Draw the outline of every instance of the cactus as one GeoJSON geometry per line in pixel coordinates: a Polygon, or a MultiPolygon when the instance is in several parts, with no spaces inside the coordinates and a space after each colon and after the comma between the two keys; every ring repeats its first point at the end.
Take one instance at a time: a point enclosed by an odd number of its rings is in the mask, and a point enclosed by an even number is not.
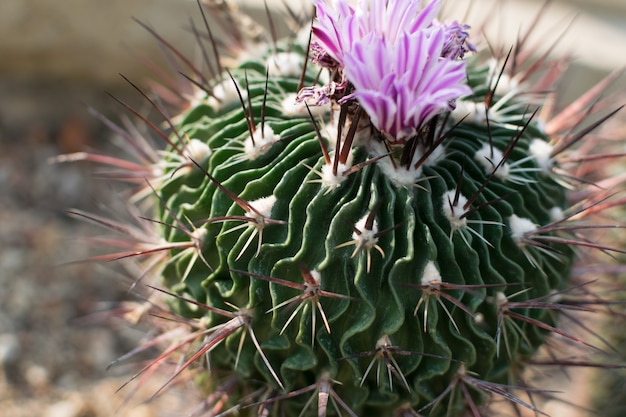
{"type": "MultiPolygon", "coordinates": [[[[540,413],[533,398],[544,392],[521,383],[525,365],[552,334],[583,348],[600,349],[557,325],[559,315],[583,308],[575,302],[584,284],[573,284],[569,278],[576,254],[585,248],[622,252],[581,235],[600,226],[583,222],[605,201],[588,192],[574,205],[574,190],[590,190],[585,181],[567,173],[567,161],[579,141],[616,112],[578,129],[588,113],[584,109],[570,118],[540,118],[544,91],[553,81],[556,64],[532,85],[528,79],[539,67],[519,68],[523,53],[517,50],[487,58],[469,41],[467,25],[436,20],[441,1],[362,1],[352,7],[345,1],[316,0],[317,15],[308,43],[303,36],[259,47],[225,71],[219,63],[210,80],[197,71],[187,77],[197,93],[177,118],[140,90],[169,124],[170,133],[142,118],[168,145],[157,155],[137,145],[139,138],[105,120],[133,144],[147,166],[112,164],[130,170],[141,185],[133,200],[155,203],[148,232],[78,211],[72,212],[129,235],[136,247],[97,259],[148,258],[141,276],[159,276],[152,288],[188,331],[168,339],[171,344],[135,377],[151,372],[177,353],[182,363],[163,385],[163,390],[190,366],[203,369],[195,378],[208,392],[216,413],[246,415],[455,416],[467,410],[476,417],[489,396],[504,397],[514,405],[540,413]]],[[[93,154],[88,159],[111,164],[111,160],[93,154]]],[[[592,103],[598,94],[584,97],[578,104],[592,103]]]]}

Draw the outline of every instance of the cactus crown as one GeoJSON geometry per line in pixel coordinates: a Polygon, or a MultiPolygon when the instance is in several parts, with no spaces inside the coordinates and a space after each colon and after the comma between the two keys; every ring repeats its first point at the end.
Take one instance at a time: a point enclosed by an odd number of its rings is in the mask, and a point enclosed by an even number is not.
{"type": "Polygon", "coordinates": [[[584,135],[561,134],[538,118],[539,101],[530,92],[542,90],[546,78],[531,86],[525,73],[508,73],[518,55],[484,59],[469,40],[467,25],[437,21],[440,1],[361,1],[353,7],[346,1],[315,0],[317,12],[310,44],[294,41],[273,44],[205,83],[173,127],[167,149],[150,162],[149,190],[157,197],[157,236],[141,254],[158,254],[158,270],[170,308],[189,324],[189,334],[171,345],[171,352],[188,345],[192,352],[170,381],[191,364],[207,357],[208,388],[229,393],[221,411],[266,416],[271,408],[276,415],[427,416],[459,415],[466,407],[474,413],[489,393],[506,397],[514,404],[538,412],[534,405],[509,393],[526,362],[553,332],[577,342],[576,337],[556,329],[557,313],[568,308],[556,299],[567,291],[576,246],[592,245],[577,235],[584,227],[575,221],[590,205],[571,207],[567,191],[577,184],[563,172],[559,157],[584,135]]]}

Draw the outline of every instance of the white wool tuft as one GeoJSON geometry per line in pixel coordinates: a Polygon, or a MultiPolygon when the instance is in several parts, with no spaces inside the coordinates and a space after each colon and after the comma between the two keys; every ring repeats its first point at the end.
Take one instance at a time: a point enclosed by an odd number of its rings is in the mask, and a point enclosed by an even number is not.
{"type": "Polygon", "coordinates": [[[260,123],[257,127],[252,137],[248,136],[244,143],[244,151],[249,161],[257,158],[267,151],[271,146],[280,140],[280,136],[275,133],[269,124],[265,123],[262,130],[260,123]]]}
{"type": "Polygon", "coordinates": [[[279,52],[268,57],[268,65],[270,77],[275,76],[297,76],[301,74],[303,63],[302,55],[294,52],[279,52]]]}
{"type": "Polygon", "coordinates": [[[271,195],[266,197],[260,198],[249,202],[249,205],[257,211],[250,210],[245,213],[246,216],[257,220],[257,223],[262,222],[264,218],[271,218],[271,213],[274,205],[277,199],[274,195],[271,195]]]}
{"type": "MultiPolygon", "coordinates": [[[[501,162],[504,157],[503,153],[500,150],[486,143],[475,153],[474,158],[483,168],[486,174],[491,174],[495,167],[501,162]]],[[[494,174],[498,178],[502,180],[508,179],[510,174],[510,167],[508,163],[504,162],[499,167],[494,174]]]]}
{"type": "Polygon", "coordinates": [[[194,161],[200,163],[202,162],[211,155],[211,150],[207,144],[202,141],[198,139],[191,139],[186,146],[186,156],[194,161]]]}
{"type": "Polygon", "coordinates": [[[508,222],[511,233],[511,236],[514,240],[519,246],[523,245],[523,241],[522,241],[527,233],[531,233],[537,230],[537,227],[533,221],[527,218],[523,218],[514,214],[508,218],[508,222]]]}
{"type": "Polygon", "coordinates": [[[456,190],[450,190],[443,194],[443,212],[450,223],[453,230],[457,230],[467,226],[467,217],[460,218],[465,212],[464,206],[469,200],[461,194],[459,194],[457,203],[451,206],[450,203],[454,201],[456,190]]]}
{"type": "Polygon", "coordinates": [[[442,282],[441,276],[438,269],[433,261],[429,261],[426,265],[421,279],[421,285],[430,286],[432,282],[442,282]]]}
{"type": "Polygon", "coordinates": [[[532,140],[529,146],[529,151],[535,160],[539,168],[546,173],[550,171],[554,165],[554,161],[551,155],[553,151],[554,147],[547,142],[541,139],[536,138],[532,140]]]}

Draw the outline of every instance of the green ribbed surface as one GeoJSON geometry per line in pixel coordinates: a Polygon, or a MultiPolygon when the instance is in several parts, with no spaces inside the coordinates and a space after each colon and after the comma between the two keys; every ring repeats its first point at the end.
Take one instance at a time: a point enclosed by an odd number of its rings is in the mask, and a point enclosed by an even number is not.
{"type": "MultiPolygon", "coordinates": [[[[324,161],[310,118],[282,116],[281,99],[298,88],[298,76],[277,78],[270,75],[265,121],[282,139],[253,162],[242,158],[240,149],[249,132],[239,102],[223,103],[220,110],[201,104],[189,112],[180,127],[185,134],[208,144],[213,154],[201,165],[229,191],[248,201],[274,194],[277,199],[270,217],[287,223],[265,226],[260,254],[255,257],[258,236],[237,259],[253,228],[228,231],[244,222],[232,221],[203,224],[204,220],[230,215],[244,215],[244,211],[198,169],[167,181],[158,191],[177,216],[208,230],[202,251],[213,271],[197,260],[184,282],[180,281],[193,253],[189,251],[168,264],[163,274],[166,285],[178,294],[232,312],[227,303],[255,310],[252,328],[288,393],[315,383],[324,370],[343,385],[333,385],[338,394],[359,416],[391,416],[394,410],[408,401],[417,411],[448,387],[461,362],[480,379],[507,384],[510,358],[502,345],[496,354],[497,311],[491,299],[497,290],[510,294],[530,287],[514,301],[541,296],[564,287],[572,254],[562,247],[559,261],[530,248],[542,271],[531,265],[508,233],[507,218],[513,214],[527,218],[540,225],[550,222],[549,209],[565,205],[565,190],[545,174],[532,171],[521,174],[531,182],[520,184],[492,179],[473,206],[503,198],[471,214],[468,218],[503,224],[470,224],[491,245],[467,232],[466,242],[457,231],[450,240],[450,226],[442,211],[443,193],[455,189],[462,175],[462,194],[469,197],[487,180],[485,172],[472,157],[488,139],[486,126],[463,123],[444,141],[445,157],[435,164],[425,167],[420,187],[396,187],[375,163],[349,176],[339,188],[329,191],[314,181],[319,176],[306,166],[319,170],[324,161]],[[278,334],[293,311],[286,307],[267,313],[273,307],[303,292],[231,271],[237,269],[302,284],[301,265],[321,273],[323,290],[348,296],[354,299],[320,298],[332,331],[328,334],[318,312],[316,340],[312,341],[310,306],[299,313],[282,335],[278,334]],[[461,285],[504,284],[499,288],[446,291],[485,319],[479,324],[449,301],[444,301],[459,328],[459,335],[443,309],[431,297],[425,333],[422,306],[415,317],[414,310],[422,294],[417,288],[428,260],[436,263],[444,281],[461,285]],[[371,270],[367,273],[365,252],[350,258],[355,246],[335,247],[352,239],[352,226],[379,202],[383,202],[376,217],[379,231],[398,226],[378,239],[386,258],[373,249],[371,270]],[[390,390],[385,368],[378,387],[375,366],[361,388],[360,379],[374,355],[359,355],[374,350],[377,339],[388,334],[394,346],[415,354],[393,355],[411,388],[408,392],[396,377],[390,390]],[[442,356],[438,358],[420,356],[417,352],[442,356]],[[524,285],[506,288],[506,282],[524,285]]],[[[249,379],[277,386],[248,336],[234,370],[240,336],[239,331],[211,351],[211,368],[217,378],[234,371],[249,379]]],[[[265,82],[265,65],[251,62],[231,72],[242,87],[246,75],[257,124],[260,120],[265,82]]],[[[518,322],[531,346],[507,323],[508,344],[513,355],[532,355],[545,336],[536,327],[518,322]]],[[[492,124],[491,139],[495,147],[504,150],[518,130],[492,124]]],[[[517,144],[508,163],[527,157],[529,142],[540,133],[532,124],[517,144]]],[[[195,318],[208,314],[212,326],[228,320],[177,300],[176,307],[181,314],[195,318]]],[[[484,93],[485,70],[475,70],[470,78],[478,96],[484,93]]],[[[311,393],[280,402],[288,410],[300,410],[311,393]]],[[[164,228],[166,240],[186,241],[188,236],[173,228],[164,228]]],[[[552,324],[546,311],[517,311],[552,324]]],[[[366,149],[355,149],[354,164],[369,158],[366,149]]],[[[446,415],[445,405],[421,412],[427,415],[446,415]]],[[[173,225],[172,217],[164,210],[162,220],[173,225]]],[[[460,407],[461,395],[457,392],[453,406],[460,407]]],[[[311,85],[316,74],[310,73],[306,85],[311,85]]],[[[317,415],[313,404],[306,415],[317,415]]],[[[521,166],[535,168],[532,159],[521,166]]]]}

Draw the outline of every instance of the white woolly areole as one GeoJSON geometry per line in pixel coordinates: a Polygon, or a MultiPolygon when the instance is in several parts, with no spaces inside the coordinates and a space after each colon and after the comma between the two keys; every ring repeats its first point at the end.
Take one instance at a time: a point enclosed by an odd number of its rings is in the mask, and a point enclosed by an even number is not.
{"type": "Polygon", "coordinates": [[[309,106],[309,110],[313,116],[318,116],[323,114],[327,111],[325,106],[318,106],[314,104],[314,99],[305,100],[305,102],[298,102],[296,99],[297,95],[296,93],[291,93],[286,95],[284,99],[281,102],[281,108],[284,115],[290,117],[309,117],[309,115],[305,103],[306,102],[309,106]]]}
{"type": "Polygon", "coordinates": [[[429,261],[426,265],[421,279],[421,285],[428,286],[432,286],[432,282],[442,282],[441,276],[438,270],[433,261],[429,261]]]}
{"type": "Polygon", "coordinates": [[[296,76],[301,74],[303,64],[302,55],[292,52],[279,52],[268,57],[268,69],[270,77],[275,76],[296,76]]]}
{"type": "Polygon", "coordinates": [[[487,119],[487,108],[483,102],[476,102],[469,100],[456,99],[456,108],[450,113],[454,121],[459,121],[463,119],[468,122],[478,124],[485,124],[487,119]]]}
{"type": "MultiPolygon", "coordinates": [[[[184,161],[176,172],[176,175],[188,175],[196,166],[188,162],[193,160],[197,163],[201,163],[207,159],[211,154],[212,152],[208,145],[199,139],[192,139],[185,145],[184,154],[188,160],[184,161]]],[[[155,166],[153,171],[155,175],[159,172],[162,176],[164,166],[160,164],[155,166]]]]}
{"type": "MultiPolygon", "coordinates": [[[[500,150],[485,143],[475,154],[474,159],[484,168],[486,175],[490,174],[493,170],[502,160],[504,156],[500,150]]],[[[504,162],[499,167],[494,174],[498,179],[505,180],[510,176],[510,167],[508,163],[504,162]]]]}
{"type": "Polygon", "coordinates": [[[252,136],[248,136],[244,143],[244,151],[249,161],[257,158],[267,151],[271,146],[280,140],[280,136],[274,133],[273,129],[266,123],[265,123],[262,129],[260,123],[256,128],[254,133],[252,136]]]}
{"type": "Polygon", "coordinates": [[[481,325],[479,324],[483,324],[485,320],[483,313],[477,312],[473,317],[475,323],[481,325]]]}
{"type": "Polygon", "coordinates": [[[208,145],[204,142],[198,139],[193,138],[189,142],[185,148],[186,152],[186,156],[192,160],[200,163],[210,156],[212,152],[208,145]]]}
{"type": "Polygon", "coordinates": [[[520,87],[519,81],[505,72],[502,72],[502,63],[495,59],[491,59],[489,63],[489,79],[491,80],[491,84],[489,88],[492,91],[495,85],[495,95],[504,96],[510,93],[519,91],[520,87]]]}
{"type": "Polygon", "coordinates": [[[457,203],[453,204],[456,193],[456,190],[450,190],[443,194],[443,212],[450,223],[452,229],[455,230],[463,228],[467,226],[467,217],[460,218],[465,212],[464,206],[469,200],[461,194],[459,194],[457,203]]]}
{"type": "Polygon", "coordinates": [[[243,99],[246,100],[247,96],[247,91],[237,84],[230,78],[225,79],[212,88],[212,93],[206,100],[208,105],[215,109],[221,107],[225,104],[231,103],[239,100],[238,88],[243,99]]]}
{"type": "Polygon", "coordinates": [[[277,199],[274,195],[271,195],[266,197],[260,198],[249,202],[249,205],[255,209],[256,211],[249,209],[245,214],[245,216],[254,219],[256,223],[262,225],[265,218],[271,218],[271,213],[274,205],[277,199]]]}
{"type": "Polygon", "coordinates": [[[529,146],[529,151],[535,160],[536,164],[546,173],[550,171],[554,165],[554,161],[552,157],[552,154],[554,147],[547,142],[538,138],[534,138],[531,142],[529,146]]]}
{"type": "MultiPolygon", "coordinates": [[[[316,288],[313,289],[316,289],[320,287],[321,285],[321,275],[319,271],[315,270],[311,270],[310,273],[315,282],[315,286],[311,285],[316,288]]],[[[308,283],[304,283],[308,286],[309,285],[308,283]]]]}
{"type": "Polygon", "coordinates": [[[550,209],[550,216],[551,222],[557,222],[563,220],[565,217],[564,211],[559,207],[555,206],[550,209]]]}
{"type": "Polygon", "coordinates": [[[194,230],[191,234],[195,240],[200,242],[202,243],[206,239],[208,232],[209,231],[205,228],[201,228],[194,230]]]}
{"type": "Polygon", "coordinates": [[[551,294],[549,298],[548,297],[548,302],[551,303],[557,304],[562,302],[564,299],[563,293],[559,292],[556,290],[551,290],[550,293],[551,294]]]}
{"type": "Polygon", "coordinates": [[[374,236],[378,233],[377,221],[375,220],[373,221],[371,230],[368,230],[365,226],[367,219],[368,215],[366,215],[358,221],[355,225],[355,229],[359,230],[362,233],[358,234],[353,231],[352,237],[356,243],[356,246],[359,247],[369,249],[373,248],[378,242],[378,237],[374,236]]]}
{"type": "Polygon", "coordinates": [[[376,345],[376,349],[382,349],[386,347],[392,346],[391,341],[388,335],[384,334],[377,340],[376,345]]]}
{"type": "MultiPolygon", "coordinates": [[[[445,150],[440,146],[435,149],[422,164],[415,169],[414,167],[424,154],[424,148],[420,145],[416,150],[409,167],[400,167],[397,161],[395,168],[389,157],[381,159],[377,163],[382,172],[398,187],[408,187],[414,185],[422,175],[422,167],[436,164],[441,159],[445,156],[445,150]]],[[[369,153],[374,157],[387,154],[388,150],[379,140],[368,140],[367,145],[369,153]]],[[[367,142],[364,139],[363,143],[367,142]]]]}
{"type": "Polygon", "coordinates": [[[495,301],[498,308],[500,308],[508,303],[508,299],[506,295],[502,292],[498,291],[495,296],[495,301]]]}
{"type": "Polygon", "coordinates": [[[522,246],[524,244],[523,241],[527,233],[531,233],[537,230],[537,227],[534,222],[527,218],[518,217],[518,216],[514,214],[508,218],[508,222],[511,233],[511,236],[518,246],[522,246]]]}
{"type": "Polygon", "coordinates": [[[397,186],[402,187],[406,187],[414,185],[417,181],[422,175],[422,168],[421,166],[414,170],[413,167],[408,168],[402,167],[394,168],[390,162],[383,159],[381,164],[382,172],[387,175],[392,182],[397,186]]]}
{"type": "Polygon", "coordinates": [[[352,167],[348,164],[338,163],[336,176],[333,172],[333,163],[331,162],[330,164],[326,164],[322,166],[321,171],[321,181],[322,185],[331,188],[337,188],[348,178],[343,174],[352,167]]]}

